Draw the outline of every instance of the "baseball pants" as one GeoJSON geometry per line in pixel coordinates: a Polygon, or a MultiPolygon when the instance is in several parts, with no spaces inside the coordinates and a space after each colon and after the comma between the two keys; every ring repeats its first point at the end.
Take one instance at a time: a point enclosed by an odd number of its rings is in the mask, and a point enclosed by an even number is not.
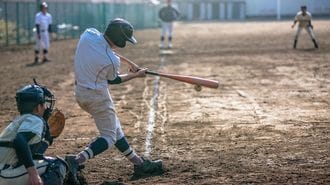
{"type": "Polygon", "coordinates": [[[163,37],[167,36],[165,35],[168,34],[168,37],[172,37],[173,31],[173,22],[164,22],[163,21],[162,26],[161,36],[163,37]]]}
{"type": "Polygon", "coordinates": [[[120,122],[115,112],[115,108],[114,107],[113,102],[108,89],[96,90],[90,89],[76,85],[75,88],[75,94],[76,100],[81,108],[90,114],[93,118],[99,131],[101,136],[107,140],[110,149],[116,142],[118,140],[125,136],[122,130],[120,122]]]}
{"type": "Polygon", "coordinates": [[[302,29],[305,29],[313,41],[313,38],[315,41],[315,36],[313,31],[311,27],[309,26],[304,28],[302,27],[298,27],[298,28],[295,35],[295,40],[298,40],[299,37],[302,29]]]}
{"type": "Polygon", "coordinates": [[[35,35],[36,41],[35,50],[39,51],[39,50],[43,49],[44,50],[48,50],[50,46],[49,35],[48,31],[41,31],[40,34],[40,40],[37,36],[37,34],[35,35]]]}

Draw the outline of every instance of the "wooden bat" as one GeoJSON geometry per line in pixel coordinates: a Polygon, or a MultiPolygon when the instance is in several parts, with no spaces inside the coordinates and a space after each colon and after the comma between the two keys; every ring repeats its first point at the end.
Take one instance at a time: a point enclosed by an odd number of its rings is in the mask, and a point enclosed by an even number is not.
{"type": "MultiPolygon", "coordinates": [[[[184,75],[180,75],[174,74],[164,73],[153,71],[148,70],[146,73],[147,74],[159,76],[172,79],[183,82],[201,86],[212,88],[218,88],[219,84],[219,82],[214,80],[206,79],[198,77],[184,75]]],[[[121,58],[120,59],[125,61],[129,63],[134,63],[128,59],[116,53],[117,56],[121,58]]]]}
{"type": "Polygon", "coordinates": [[[219,82],[214,80],[206,79],[198,77],[183,75],[172,74],[166,73],[157,72],[148,70],[147,72],[146,70],[146,74],[155,75],[167,78],[173,79],[179,81],[188,83],[201,86],[212,88],[218,88],[219,84],[219,82]]]}

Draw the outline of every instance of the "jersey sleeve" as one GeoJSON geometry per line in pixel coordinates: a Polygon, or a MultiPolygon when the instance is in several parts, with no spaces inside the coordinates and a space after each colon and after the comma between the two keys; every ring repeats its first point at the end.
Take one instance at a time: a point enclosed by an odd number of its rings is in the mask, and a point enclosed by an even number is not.
{"type": "Polygon", "coordinates": [[[18,132],[30,132],[34,134],[36,135],[28,142],[31,144],[39,142],[42,140],[42,135],[44,127],[44,124],[40,117],[34,116],[28,116],[30,117],[25,117],[27,118],[23,121],[18,130],[18,132]]]}
{"type": "Polygon", "coordinates": [[[41,23],[40,16],[37,15],[39,15],[38,13],[35,17],[35,24],[39,24],[40,26],[41,23]]]}
{"type": "Polygon", "coordinates": [[[296,21],[298,21],[298,18],[299,14],[297,14],[294,19],[296,21]]]}

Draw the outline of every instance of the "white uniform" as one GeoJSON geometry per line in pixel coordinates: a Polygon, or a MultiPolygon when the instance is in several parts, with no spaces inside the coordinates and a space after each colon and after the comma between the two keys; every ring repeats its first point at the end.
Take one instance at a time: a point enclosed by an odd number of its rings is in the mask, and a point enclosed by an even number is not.
{"type": "Polygon", "coordinates": [[[115,54],[109,46],[102,33],[93,28],[88,28],[81,36],[75,54],[74,65],[76,85],[75,90],[75,96],[78,103],[82,109],[91,114],[95,121],[97,127],[100,132],[101,136],[107,140],[109,147],[113,146],[116,141],[124,136],[119,120],[116,115],[114,106],[108,88],[108,80],[113,80],[117,77],[120,66],[120,59],[115,54]]]}
{"type": "Polygon", "coordinates": [[[295,17],[295,21],[299,22],[298,23],[298,28],[295,35],[295,40],[298,40],[300,34],[302,29],[305,29],[311,38],[311,39],[315,39],[315,36],[312,29],[309,25],[312,18],[311,14],[308,12],[306,12],[306,16],[305,14],[304,16],[301,10],[300,13],[299,11],[295,17]]]}
{"type": "MultiPolygon", "coordinates": [[[[17,133],[24,132],[31,132],[36,135],[27,143],[30,145],[35,144],[41,142],[46,128],[43,120],[39,117],[35,115],[29,114],[25,114],[18,117],[6,127],[0,135],[0,142],[8,141],[6,142],[12,142],[15,137],[16,137],[17,133]]],[[[17,156],[14,148],[10,147],[0,147],[0,185],[10,185],[17,184],[24,185],[28,184],[28,176],[26,168],[22,165],[17,165],[18,161],[18,157],[17,156]]],[[[43,160],[34,160],[35,167],[36,167],[40,175],[44,174],[49,163],[50,162],[43,160]]],[[[66,171],[64,166],[62,166],[61,172],[65,177],[66,171]]]]}
{"type": "Polygon", "coordinates": [[[48,29],[50,24],[52,24],[52,18],[51,14],[47,13],[45,14],[41,12],[40,12],[36,14],[35,19],[35,24],[38,24],[40,28],[40,38],[39,40],[36,33],[36,42],[35,49],[37,50],[44,49],[48,50],[48,49],[50,45],[49,38],[49,34],[48,29]]]}

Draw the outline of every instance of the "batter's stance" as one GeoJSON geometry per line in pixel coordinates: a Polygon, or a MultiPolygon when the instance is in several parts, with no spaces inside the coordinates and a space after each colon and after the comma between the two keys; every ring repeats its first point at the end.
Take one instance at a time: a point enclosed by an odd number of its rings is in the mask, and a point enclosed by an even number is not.
{"type": "MultiPolygon", "coordinates": [[[[139,77],[145,77],[146,69],[142,69],[134,63],[126,61],[124,62],[129,66],[131,73],[123,74],[119,74],[120,60],[113,49],[117,47],[122,48],[126,46],[126,42],[137,43],[136,39],[133,36],[133,26],[127,21],[120,18],[112,19],[103,34],[94,28],[87,29],[81,36],[76,50],[74,62],[75,76],[76,83],[75,90],[75,96],[77,101],[81,108],[91,114],[101,135],[95,138],[85,149],[78,154],[66,156],[66,160],[70,166],[77,170],[79,165],[92,158],[104,151],[114,146],[128,159],[134,164],[134,174],[139,176],[152,174],[156,172],[159,173],[162,169],[162,163],[160,160],[156,161],[147,160],[136,154],[127,141],[121,127],[120,121],[116,115],[115,108],[108,88],[108,84],[118,84],[139,77]]],[[[72,171],[72,174],[76,180],[76,171],[72,171]]]]}
{"type": "Polygon", "coordinates": [[[295,17],[294,23],[293,23],[292,27],[293,29],[298,21],[299,23],[298,28],[295,35],[295,38],[293,46],[294,50],[296,48],[299,36],[302,29],[305,29],[311,38],[314,44],[314,48],[318,48],[318,45],[315,39],[315,36],[313,32],[313,26],[311,22],[312,18],[312,15],[307,11],[307,7],[305,6],[301,6],[301,11],[299,11],[295,17]]]}
{"type": "Polygon", "coordinates": [[[49,38],[49,34],[52,30],[51,26],[52,22],[52,15],[47,12],[48,8],[47,2],[43,2],[40,6],[40,12],[37,13],[35,17],[36,35],[35,55],[35,58],[34,63],[37,64],[39,59],[39,53],[41,49],[43,53],[43,57],[42,62],[46,62],[50,61],[47,57],[48,52],[50,44],[49,38]]]}
{"type": "Polygon", "coordinates": [[[46,120],[48,116],[51,112],[55,102],[54,96],[52,94],[47,88],[36,85],[28,85],[17,91],[16,98],[17,107],[20,115],[6,127],[0,135],[0,185],[62,185],[67,172],[67,165],[65,161],[59,158],[47,157],[43,155],[48,147],[48,145],[52,143],[52,138],[50,135],[48,126],[46,120]]]}
{"type": "Polygon", "coordinates": [[[178,10],[172,6],[172,0],[165,0],[167,1],[167,5],[161,8],[159,12],[159,17],[162,21],[162,26],[160,44],[159,46],[161,49],[164,48],[164,41],[167,33],[168,37],[168,43],[167,47],[170,48],[172,48],[172,42],[171,44],[173,33],[173,22],[179,18],[180,14],[178,10]]]}

